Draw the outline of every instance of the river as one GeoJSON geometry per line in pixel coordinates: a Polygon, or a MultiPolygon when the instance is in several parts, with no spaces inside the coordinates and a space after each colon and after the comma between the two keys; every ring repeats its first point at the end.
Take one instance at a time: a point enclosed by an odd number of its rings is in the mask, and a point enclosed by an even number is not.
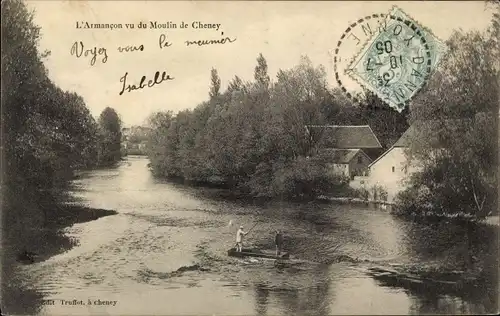
{"type": "MultiPolygon", "coordinates": [[[[147,169],[147,158],[130,157],[117,168],[93,171],[74,182],[77,188],[73,194],[89,207],[116,210],[118,214],[75,225],[66,229],[66,234],[76,239],[79,244],[66,252],[34,264],[19,266],[15,273],[27,287],[44,297],[41,314],[56,315],[176,315],[220,314],[229,315],[288,315],[368,314],[485,313],[496,310],[495,282],[476,281],[460,285],[444,278],[414,278],[400,273],[402,267],[428,270],[444,268],[459,272],[465,245],[464,229],[457,224],[443,223],[433,225],[413,223],[392,217],[387,211],[368,207],[322,203],[252,202],[231,199],[224,190],[191,187],[155,179],[147,169]],[[257,224],[245,240],[247,246],[273,250],[273,229],[285,230],[285,244],[293,259],[288,264],[278,265],[272,260],[253,260],[228,257],[226,251],[234,245],[236,228],[242,224],[247,229],[257,224]],[[84,305],[62,304],[62,301],[83,301],[84,305]],[[115,306],[99,305],[99,301],[116,301],[115,306]]],[[[496,246],[494,238],[488,238],[485,231],[476,231],[472,241],[474,257],[483,271],[496,264],[489,257],[496,246]]],[[[496,280],[496,275],[487,273],[487,279],[496,280]]]]}

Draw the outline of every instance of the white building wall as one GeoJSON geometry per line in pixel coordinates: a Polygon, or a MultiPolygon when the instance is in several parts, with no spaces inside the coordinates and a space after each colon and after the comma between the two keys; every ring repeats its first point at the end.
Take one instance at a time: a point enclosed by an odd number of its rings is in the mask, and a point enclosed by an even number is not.
{"type": "Polygon", "coordinates": [[[405,182],[413,172],[417,170],[417,168],[413,166],[407,166],[407,160],[405,154],[406,149],[397,147],[398,148],[393,148],[371,166],[369,175],[366,182],[366,185],[371,188],[375,185],[379,185],[385,188],[388,194],[388,201],[392,202],[397,193],[405,188],[405,182]]]}

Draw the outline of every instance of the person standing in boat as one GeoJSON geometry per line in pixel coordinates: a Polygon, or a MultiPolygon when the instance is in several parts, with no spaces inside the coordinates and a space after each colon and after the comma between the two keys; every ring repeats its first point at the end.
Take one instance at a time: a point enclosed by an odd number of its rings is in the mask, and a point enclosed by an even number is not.
{"type": "Polygon", "coordinates": [[[243,237],[248,233],[246,232],[244,232],[243,228],[245,227],[241,226],[240,227],[237,232],[236,239],[236,251],[241,252],[242,250],[243,237]]]}
{"type": "Polygon", "coordinates": [[[279,256],[281,253],[283,249],[283,240],[284,240],[282,232],[280,230],[276,230],[275,240],[276,250],[276,256],[279,256]]]}

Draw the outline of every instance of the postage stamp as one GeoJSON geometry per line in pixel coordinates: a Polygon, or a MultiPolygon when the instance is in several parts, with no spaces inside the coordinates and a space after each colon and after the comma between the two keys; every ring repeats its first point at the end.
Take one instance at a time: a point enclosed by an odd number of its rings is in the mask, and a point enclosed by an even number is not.
{"type": "Polygon", "coordinates": [[[377,33],[373,34],[371,38],[367,40],[349,66],[346,71],[348,75],[362,86],[376,94],[383,100],[398,111],[402,111],[409,101],[423,86],[435,68],[446,49],[445,45],[428,30],[424,29],[397,7],[394,7],[381,23],[377,33]]]}

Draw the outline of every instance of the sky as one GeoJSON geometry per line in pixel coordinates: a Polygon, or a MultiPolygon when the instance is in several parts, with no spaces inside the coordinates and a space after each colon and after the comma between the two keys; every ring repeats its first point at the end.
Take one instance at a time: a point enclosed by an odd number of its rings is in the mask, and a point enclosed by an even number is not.
{"type": "MultiPolygon", "coordinates": [[[[388,13],[395,4],[423,27],[428,28],[440,40],[445,41],[456,30],[485,30],[490,23],[491,13],[482,1],[457,2],[364,2],[360,1],[280,2],[144,1],[47,1],[33,0],[27,2],[29,9],[35,10],[35,22],[41,29],[40,50],[51,50],[51,55],[44,61],[51,79],[63,89],[81,94],[92,113],[96,118],[105,107],[112,107],[118,112],[125,126],[144,124],[148,116],[153,112],[170,110],[174,112],[191,108],[208,99],[211,68],[217,68],[224,89],[236,74],[244,80],[252,80],[257,57],[261,52],[267,60],[270,75],[273,81],[279,69],[289,69],[297,65],[301,55],[307,55],[315,65],[323,65],[327,72],[329,84],[332,88],[336,86],[333,64],[333,52],[342,34],[349,25],[363,17],[376,13],[388,13]],[[152,79],[157,71],[166,73],[174,78],[151,87],[119,94],[123,87],[122,77],[127,73],[126,83],[138,85],[142,76],[152,79]],[[86,49],[106,49],[107,59],[103,64],[103,55],[98,55],[94,65],[90,64],[91,56],[76,57],[71,51],[73,44],[81,41],[86,49]],[[185,41],[218,39],[228,37],[235,41],[222,45],[186,46],[185,41]],[[122,29],[94,29],[76,28],[85,23],[122,23],[122,29]],[[172,22],[178,24],[176,29],[149,29],[150,21],[161,23],[172,22]],[[193,29],[193,21],[205,24],[220,24],[219,29],[193,29]],[[117,47],[136,46],[144,45],[143,51],[119,52],[117,47]],[[160,49],[159,39],[163,33],[171,45],[160,49]],[[138,29],[137,24],[142,21],[148,25],[148,29],[138,29]],[[179,28],[183,21],[190,26],[184,29],[179,28]],[[135,29],[127,29],[125,24],[135,24],[135,29]]],[[[358,49],[347,42],[341,54],[354,55],[358,49]]]]}

